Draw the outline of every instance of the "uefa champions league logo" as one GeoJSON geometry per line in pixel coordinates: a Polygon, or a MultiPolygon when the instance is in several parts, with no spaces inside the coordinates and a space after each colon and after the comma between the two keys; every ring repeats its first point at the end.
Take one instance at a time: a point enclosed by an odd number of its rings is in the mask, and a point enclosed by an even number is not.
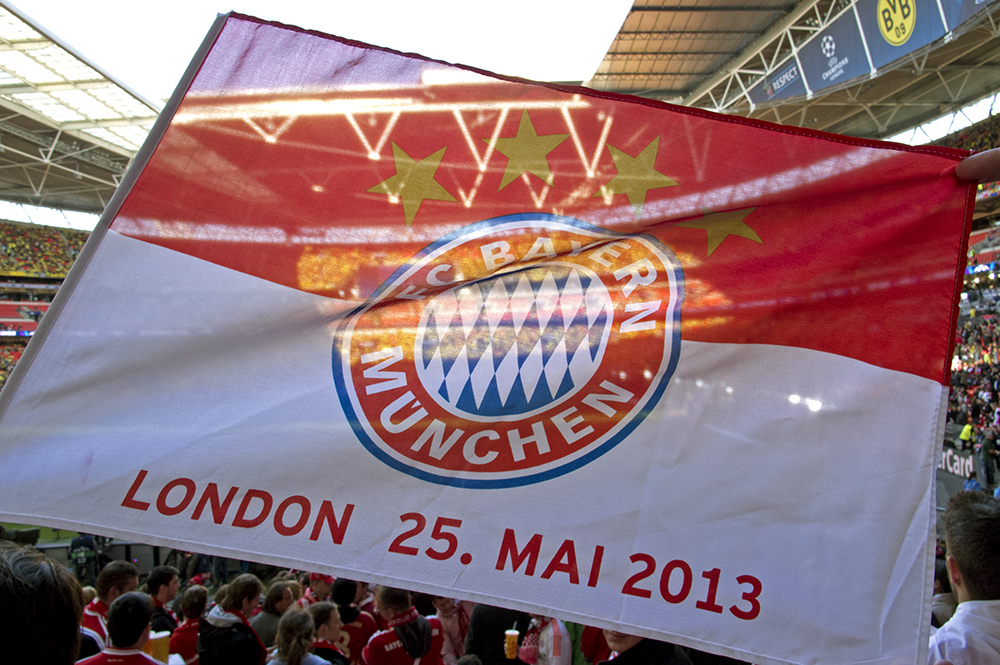
{"type": "Polygon", "coordinates": [[[832,35],[825,35],[821,42],[821,49],[824,55],[828,58],[834,57],[836,50],[836,44],[832,35]]]}
{"type": "Polygon", "coordinates": [[[828,59],[828,66],[833,67],[837,61],[835,56],[836,50],[836,44],[834,39],[830,34],[823,37],[821,44],[821,49],[823,53],[828,59]]]}
{"type": "Polygon", "coordinates": [[[596,459],[627,438],[655,405],[669,380],[679,353],[679,316],[683,285],[679,263],[670,251],[649,236],[614,234],[569,218],[538,214],[508,216],[466,227],[438,241],[397,272],[339,327],[334,341],[333,368],[341,403],[359,440],[372,454],[396,469],[431,482],[477,488],[509,487],[537,482],[569,472],[596,459]]]}

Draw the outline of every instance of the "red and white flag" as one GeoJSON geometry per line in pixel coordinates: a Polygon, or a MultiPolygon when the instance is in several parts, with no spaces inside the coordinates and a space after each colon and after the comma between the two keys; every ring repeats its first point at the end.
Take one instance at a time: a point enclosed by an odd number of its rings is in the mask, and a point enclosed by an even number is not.
{"type": "Polygon", "coordinates": [[[512,80],[242,16],[221,17],[75,267],[0,401],[0,515],[17,522],[58,526],[437,592],[649,636],[760,663],[915,663],[926,655],[935,516],[933,479],[942,440],[950,349],[975,187],[953,177],[960,150],[907,147],[812,132],[583,89],[512,80]]]}

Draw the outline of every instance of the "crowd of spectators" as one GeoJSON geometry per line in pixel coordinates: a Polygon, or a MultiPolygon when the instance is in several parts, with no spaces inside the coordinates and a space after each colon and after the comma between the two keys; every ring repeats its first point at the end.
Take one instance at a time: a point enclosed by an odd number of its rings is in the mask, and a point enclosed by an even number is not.
{"type": "Polygon", "coordinates": [[[73,262],[81,250],[89,234],[81,231],[6,221],[0,221],[0,275],[16,277],[21,276],[64,278],[73,262]]]}
{"type": "MultiPolygon", "coordinates": [[[[45,312],[44,307],[32,306],[33,301],[50,301],[56,285],[65,277],[89,236],[88,232],[0,220],[0,282],[4,287],[0,300],[20,304],[16,309],[17,317],[0,318],[0,332],[32,331],[45,312]]],[[[6,343],[0,347],[0,388],[4,384],[24,349],[24,337],[5,338],[6,343]]]]}
{"type": "Polygon", "coordinates": [[[38,661],[62,665],[78,661],[89,665],[174,663],[188,665],[264,665],[547,665],[588,665],[607,662],[617,654],[622,662],[667,665],[739,665],[739,661],[636,636],[563,622],[556,618],[384,586],[370,587],[366,582],[284,569],[265,581],[250,572],[212,580],[210,575],[183,580],[181,570],[169,565],[157,566],[144,575],[129,561],[108,561],[95,578],[80,580],[72,572],[31,549],[0,541],[0,590],[6,593],[0,607],[0,628],[17,629],[17,637],[8,644],[5,654],[17,662],[38,661]]]}
{"type": "Polygon", "coordinates": [[[998,467],[1000,460],[1000,316],[1000,293],[996,288],[996,279],[980,278],[982,287],[966,291],[974,302],[968,311],[968,316],[960,317],[956,338],[956,346],[953,361],[947,419],[951,432],[958,432],[958,436],[944,442],[957,448],[975,452],[978,462],[965,482],[965,488],[990,492],[1000,486],[998,467]]]}
{"type": "Polygon", "coordinates": [[[992,115],[987,118],[933,143],[939,145],[977,151],[988,150],[1000,144],[1000,115],[992,115]]]}
{"type": "MultiPolygon", "coordinates": [[[[0,634],[7,637],[5,653],[13,662],[100,665],[448,665],[741,665],[741,661],[626,633],[565,622],[555,617],[424,594],[317,573],[283,570],[265,580],[249,572],[213,580],[210,575],[183,580],[181,570],[169,565],[156,566],[145,575],[129,561],[107,561],[95,578],[84,579],[31,548],[0,540],[0,634]]],[[[945,515],[947,541],[939,541],[939,564],[935,573],[930,665],[968,665],[993,662],[994,639],[981,621],[1000,611],[1000,580],[995,579],[1000,500],[977,492],[962,492],[951,499],[945,515]]]]}
{"type": "Polygon", "coordinates": [[[25,347],[18,345],[4,345],[0,346],[0,388],[3,385],[23,351],[25,347]]]}

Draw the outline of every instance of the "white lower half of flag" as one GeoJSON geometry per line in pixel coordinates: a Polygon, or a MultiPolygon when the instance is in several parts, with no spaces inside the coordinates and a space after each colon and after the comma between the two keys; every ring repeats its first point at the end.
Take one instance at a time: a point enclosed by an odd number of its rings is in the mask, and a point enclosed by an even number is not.
{"type": "Polygon", "coordinates": [[[331,371],[331,345],[338,318],[356,304],[310,295],[108,232],[28,369],[0,418],[0,513],[9,520],[63,527],[365,579],[507,606],[538,609],[561,618],[653,636],[755,662],[915,663],[926,653],[934,515],[932,482],[944,389],[935,382],[822,352],[775,346],[682,342],[678,367],[653,411],[623,442],[583,467],[543,482],[505,489],[465,489],[430,483],[391,468],[364,449],[342,411],[331,371]]]}

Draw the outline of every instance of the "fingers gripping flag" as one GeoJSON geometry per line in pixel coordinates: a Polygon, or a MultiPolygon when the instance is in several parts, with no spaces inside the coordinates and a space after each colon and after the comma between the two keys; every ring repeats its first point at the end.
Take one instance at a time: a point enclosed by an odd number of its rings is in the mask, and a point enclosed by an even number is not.
{"type": "Polygon", "coordinates": [[[0,512],[13,521],[59,526],[290,566],[526,609],[763,663],[918,662],[926,648],[936,452],[941,440],[949,354],[974,190],[952,175],[960,151],[898,146],[795,129],[583,89],[512,80],[234,14],[218,21],[2,395],[0,512]]]}

